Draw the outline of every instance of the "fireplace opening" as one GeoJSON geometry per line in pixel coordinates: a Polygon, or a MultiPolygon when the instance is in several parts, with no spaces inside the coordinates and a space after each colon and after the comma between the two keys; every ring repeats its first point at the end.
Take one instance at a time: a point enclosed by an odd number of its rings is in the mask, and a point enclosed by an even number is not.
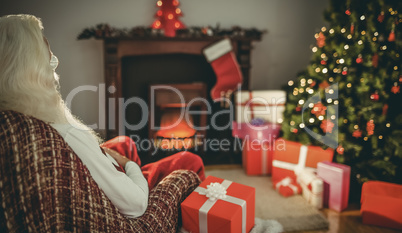
{"type": "MultiPolygon", "coordinates": [[[[225,140],[233,143],[231,128],[217,129],[211,126],[212,115],[223,110],[220,103],[214,103],[211,99],[209,94],[216,81],[216,76],[211,66],[201,54],[168,53],[164,54],[141,55],[122,57],[121,62],[121,79],[122,95],[125,101],[133,97],[142,99],[149,107],[151,103],[151,97],[156,99],[155,108],[144,111],[139,104],[130,104],[126,106],[124,116],[128,125],[136,125],[147,117],[149,118],[144,127],[135,129],[125,128],[125,135],[133,138],[137,145],[139,155],[143,164],[151,163],[177,152],[176,147],[180,150],[187,150],[201,156],[205,164],[238,163],[241,158],[240,154],[235,156],[233,150],[210,149],[209,143],[225,140]],[[184,137],[165,135],[161,136],[158,128],[152,129],[152,124],[159,126],[162,122],[162,118],[169,119],[170,115],[164,115],[165,111],[177,110],[187,106],[191,99],[201,95],[194,90],[204,85],[205,90],[203,95],[206,101],[211,107],[210,115],[201,120],[201,114],[191,115],[194,126],[207,125],[211,127],[204,130],[196,130],[195,135],[184,137]],[[151,89],[152,85],[161,85],[172,86],[180,90],[183,95],[189,97],[183,102],[174,101],[174,95],[169,95],[167,91],[160,90],[160,98],[156,98],[157,91],[152,93],[151,89]],[[174,148],[165,152],[159,149],[158,153],[151,153],[156,150],[147,148],[147,143],[140,143],[147,140],[154,140],[153,147],[160,145],[164,142],[167,148],[174,148]],[[190,144],[188,149],[183,147],[190,144]]],[[[224,126],[232,123],[231,114],[226,111],[213,119],[216,126],[224,126]]],[[[189,109],[196,111],[201,110],[206,103],[192,103],[189,109]]]]}
{"type": "Polygon", "coordinates": [[[150,85],[150,92],[151,94],[148,106],[151,106],[150,113],[149,136],[155,139],[155,150],[174,150],[172,151],[188,150],[196,148],[202,144],[199,139],[206,135],[207,120],[207,116],[206,112],[208,105],[206,85],[203,83],[194,83],[190,84],[168,84],[150,85]],[[194,111],[205,113],[203,114],[197,114],[195,115],[189,114],[194,111]]]}

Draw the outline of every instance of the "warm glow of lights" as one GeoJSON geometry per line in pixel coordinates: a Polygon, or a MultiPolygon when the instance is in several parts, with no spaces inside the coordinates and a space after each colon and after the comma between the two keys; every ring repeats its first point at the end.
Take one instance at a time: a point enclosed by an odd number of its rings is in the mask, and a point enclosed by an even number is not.
{"type": "Polygon", "coordinates": [[[343,27],[341,30],[341,33],[345,33],[346,31],[345,27],[344,29],[343,27]]]}
{"type": "Polygon", "coordinates": [[[362,45],[363,43],[362,39],[361,41],[360,39],[358,42],[359,45],[362,45]]]}
{"type": "Polygon", "coordinates": [[[329,79],[329,82],[333,82],[334,80],[333,76],[332,78],[331,76],[329,79]]]}
{"type": "Polygon", "coordinates": [[[327,101],[327,103],[332,103],[332,99],[330,98],[328,98],[327,101]]]}
{"type": "Polygon", "coordinates": [[[350,84],[349,82],[347,85],[348,88],[351,88],[352,86],[351,82],[350,84]]]}
{"type": "Polygon", "coordinates": [[[392,124],[388,123],[387,122],[386,127],[390,127],[391,125],[392,124]]]}
{"type": "Polygon", "coordinates": [[[175,12],[177,13],[175,14],[180,14],[181,13],[181,9],[177,8],[175,12]]]}
{"type": "Polygon", "coordinates": [[[335,93],[334,92],[334,90],[333,89],[329,89],[328,93],[331,94],[335,93]]]}
{"type": "Polygon", "coordinates": [[[345,50],[349,49],[349,45],[345,45],[344,48],[345,50]]]}
{"type": "Polygon", "coordinates": [[[334,103],[336,105],[338,105],[339,101],[337,100],[335,100],[334,103]]]}
{"type": "Polygon", "coordinates": [[[334,32],[334,29],[330,29],[329,32],[331,34],[335,33],[334,32]]]}
{"type": "Polygon", "coordinates": [[[294,126],[292,125],[295,125],[295,123],[296,122],[292,121],[291,120],[290,125],[294,126]]]}
{"type": "Polygon", "coordinates": [[[328,70],[329,69],[325,68],[322,70],[322,74],[323,72],[324,74],[328,72],[328,70]]]}
{"type": "Polygon", "coordinates": [[[347,39],[352,39],[352,35],[349,34],[347,37],[347,39]]]}
{"type": "Polygon", "coordinates": [[[323,120],[324,118],[324,116],[319,116],[318,118],[319,120],[323,120]]]}
{"type": "Polygon", "coordinates": [[[157,6],[161,7],[162,5],[162,1],[157,1],[157,6]]]}
{"type": "Polygon", "coordinates": [[[157,16],[162,16],[163,12],[160,10],[157,11],[157,16]]]}
{"type": "Polygon", "coordinates": [[[175,23],[175,28],[179,28],[180,27],[180,23],[178,22],[175,23]]]}
{"type": "Polygon", "coordinates": [[[174,14],[169,14],[168,17],[169,20],[172,20],[174,16],[172,15],[174,14]]]}
{"type": "Polygon", "coordinates": [[[304,123],[300,123],[299,126],[300,128],[304,128],[305,126],[305,124],[304,123]]]}
{"type": "Polygon", "coordinates": [[[161,23],[158,19],[155,23],[155,27],[158,28],[161,26],[161,23]]]}
{"type": "Polygon", "coordinates": [[[173,3],[174,6],[178,6],[179,5],[179,1],[178,0],[174,0],[173,3]]]}
{"type": "Polygon", "coordinates": [[[310,123],[314,123],[315,119],[314,121],[314,118],[310,118],[309,121],[310,123]]]}
{"type": "Polygon", "coordinates": [[[360,18],[360,20],[365,20],[365,16],[363,14],[360,18]]]}
{"type": "Polygon", "coordinates": [[[332,120],[335,120],[336,118],[335,114],[334,116],[333,114],[331,117],[332,120]]]}
{"type": "Polygon", "coordinates": [[[361,33],[361,35],[365,35],[366,33],[367,32],[363,30],[361,33]]]}
{"type": "Polygon", "coordinates": [[[381,135],[379,135],[379,139],[383,139],[383,136],[381,135]]]}
{"type": "Polygon", "coordinates": [[[310,107],[308,108],[313,108],[314,107],[314,103],[310,103],[308,106],[310,107]]]}
{"type": "Polygon", "coordinates": [[[293,86],[294,83],[291,79],[288,83],[289,86],[293,86]]]}
{"type": "Polygon", "coordinates": [[[318,48],[317,50],[317,47],[313,47],[312,50],[313,52],[317,52],[318,48]]]}
{"type": "Polygon", "coordinates": [[[302,99],[297,102],[301,105],[304,104],[304,100],[302,99]]]}

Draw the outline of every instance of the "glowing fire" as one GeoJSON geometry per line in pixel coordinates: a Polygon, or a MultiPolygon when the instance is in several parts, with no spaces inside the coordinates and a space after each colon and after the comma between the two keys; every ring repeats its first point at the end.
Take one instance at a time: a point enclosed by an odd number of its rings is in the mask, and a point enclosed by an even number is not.
{"type": "Polygon", "coordinates": [[[175,109],[164,112],[161,118],[161,128],[156,134],[156,146],[162,149],[179,149],[177,150],[186,149],[191,149],[194,145],[194,137],[197,131],[193,129],[193,121],[191,116],[183,114],[182,116],[180,109],[175,109]]]}

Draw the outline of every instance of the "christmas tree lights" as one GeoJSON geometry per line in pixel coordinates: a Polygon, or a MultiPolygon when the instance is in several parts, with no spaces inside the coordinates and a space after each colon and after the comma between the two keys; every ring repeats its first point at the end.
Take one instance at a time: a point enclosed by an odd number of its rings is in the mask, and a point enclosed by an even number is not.
{"type": "Polygon", "coordinates": [[[306,144],[319,145],[323,147],[328,147],[316,137],[312,137],[310,132],[331,137],[339,142],[336,148],[336,161],[350,165],[357,179],[362,182],[371,179],[402,183],[402,98],[400,88],[402,83],[401,60],[400,56],[402,52],[402,1],[394,0],[367,0],[364,4],[359,0],[331,0],[330,6],[324,15],[329,24],[314,35],[317,44],[312,47],[313,56],[310,64],[305,71],[301,72],[296,80],[289,81],[286,89],[288,93],[284,122],[282,128],[284,138],[306,144]],[[335,106],[339,109],[337,114],[333,111],[331,106],[335,106]],[[320,97],[313,102],[309,101],[316,95],[320,97]]]}

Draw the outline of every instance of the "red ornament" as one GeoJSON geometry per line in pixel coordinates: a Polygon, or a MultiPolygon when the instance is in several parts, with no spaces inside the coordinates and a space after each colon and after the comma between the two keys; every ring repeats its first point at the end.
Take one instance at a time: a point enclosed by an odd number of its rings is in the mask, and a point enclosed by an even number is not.
{"type": "Polygon", "coordinates": [[[353,23],[352,22],[350,29],[351,34],[355,33],[354,32],[355,27],[353,23]]]}
{"type": "Polygon", "coordinates": [[[376,93],[374,93],[370,95],[370,99],[374,101],[378,101],[379,99],[379,95],[376,91],[376,93]]]}
{"type": "Polygon", "coordinates": [[[176,34],[176,30],[178,29],[182,29],[186,27],[178,18],[178,17],[183,15],[181,11],[182,10],[176,7],[180,4],[178,0],[158,0],[157,2],[157,6],[161,8],[161,9],[157,11],[156,15],[157,19],[155,20],[151,26],[152,28],[157,29],[163,29],[166,37],[174,37],[176,34]]]}
{"type": "Polygon", "coordinates": [[[384,117],[387,113],[388,109],[388,104],[385,104],[383,107],[382,111],[382,115],[384,115],[384,117]]]}
{"type": "Polygon", "coordinates": [[[399,82],[402,83],[402,75],[400,75],[399,78],[399,82]]]}
{"type": "Polygon", "coordinates": [[[381,24],[383,22],[385,17],[384,12],[385,11],[381,11],[380,15],[379,15],[377,19],[381,24]]]}
{"type": "Polygon", "coordinates": [[[298,131],[298,129],[294,128],[292,130],[293,133],[297,133],[298,131]]]}
{"type": "Polygon", "coordinates": [[[346,15],[351,15],[351,12],[348,8],[345,12],[346,15]]]}
{"type": "Polygon", "coordinates": [[[354,131],[352,135],[353,137],[358,138],[362,137],[362,131],[358,129],[354,131]]]}
{"type": "Polygon", "coordinates": [[[362,57],[358,57],[357,59],[356,57],[356,63],[361,64],[363,62],[363,58],[362,57]]]}
{"type": "Polygon", "coordinates": [[[332,121],[328,120],[323,120],[321,123],[320,127],[323,131],[325,133],[332,133],[333,127],[334,127],[334,123],[332,121]]]}
{"type": "Polygon", "coordinates": [[[330,86],[327,81],[325,81],[321,83],[320,82],[319,87],[320,89],[324,89],[330,86]]]}
{"type": "Polygon", "coordinates": [[[301,110],[301,107],[299,106],[297,106],[295,110],[298,112],[302,111],[301,110]]]}
{"type": "Polygon", "coordinates": [[[367,122],[367,126],[366,129],[369,136],[374,134],[375,125],[373,120],[372,119],[367,122]]]}
{"type": "MultiPolygon", "coordinates": [[[[316,82],[314,80],[310,85],[310,87],[314,87],[316,84],[316,82]]],[[[401,77],[401,79],[402,79],[402,78],[401,77]]]]}
{"type": "Polygon", "coordinates": [[[315,115],[316,117],[320,116],[325,115],[325,114],[327,107],[325,106],[320,102],[316,103],[311,111],[311,113],[315,115]]]}
{"type": "Polygon", "coordinates": [[[338,154],[341,154],[341,156],[344,152],[344,148],[340,145],[339,145],[336,150],[338,154]]]}
{"type": "Polygon", "coordinates": [[[394,86],[391,88],[391,92],[395,94],[396,94],[400,92],[400,86],[394,86]]]}
{"type": "Polygon", "coordinates": [[[391,42],[395,41],[395,33],[393,29],[389,35],[388,40],[389,41],[391,42]]]}
{"type": "Polygon", "coordinates": [[[392,27],[390,35],[389,33],[388,41],[391,42],[395,41],[395,24],[392,24],[392,27]]]}
{"type": "Polygon", "coordinates": [[[320,31],[319,35],[316,40],[317,40],[317,46],[321,48],[324,46],[325,46],[325,39],[326,39],[325,35],[321,32],[320,31]]]}
{"type": "Polygon", "coordinates": [[[379,57],[377,53],[373,55],[372,58],[372,63],[373,67],[377,68],[378,66],[379,57]]]}
{"type": "Polygon", "coordinates": [[[321,65],[326,65],[328,63],[324,60],[321,60],[320,64],[321,62],[321,65]]]}
{"type": "Polygon", "coordinates": [[[347,75],[347,71],[345,70],[343,70],[342,73],[342,75],[347,75]]]}

